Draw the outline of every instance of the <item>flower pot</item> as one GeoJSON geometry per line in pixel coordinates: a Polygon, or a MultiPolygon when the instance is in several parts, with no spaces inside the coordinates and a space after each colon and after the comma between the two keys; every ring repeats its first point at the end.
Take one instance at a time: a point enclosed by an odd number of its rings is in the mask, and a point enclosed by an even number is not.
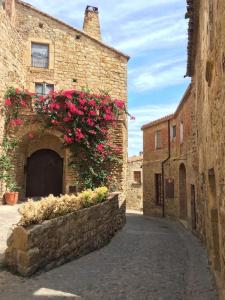
{"type": "Polygon", "coordinates": [[[19,194],[18,192],[6,192],[5,195],[4,194],[6,204],[10,205],[14,205],[18,202],[18,198],[19,194]]]}

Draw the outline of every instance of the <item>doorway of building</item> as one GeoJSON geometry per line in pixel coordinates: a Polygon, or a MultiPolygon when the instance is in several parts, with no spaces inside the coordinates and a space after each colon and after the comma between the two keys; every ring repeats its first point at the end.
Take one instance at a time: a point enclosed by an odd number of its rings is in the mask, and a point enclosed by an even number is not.
{"type": "Polygon", "coordinates": [[[192,230],[195,231],[197,227],[197,222],[196,207],[196,201],[195,196],[196,198],[195,194],[196,196],[195,191],[195,185],[191,185],[191,208],[192,224],[192,230]]]}
{"type": "Polygon", "coordinates": [[[183,163],[180,165],[179,172],[179,191],[180,209],[180,219],[185,220],[187,219],[187,196],[186,179],[186,169],[184,164],[183,163]]]}
{"type": "Polygon", "coordinates": [[[47,149],[42,149],[35,152],[28,158],[27,163],[26,186],[26,197],[41,197],[46,196],[50,194],[57,196],[62,193],[63,171],[63,160],[55,151],[47,149]]]}

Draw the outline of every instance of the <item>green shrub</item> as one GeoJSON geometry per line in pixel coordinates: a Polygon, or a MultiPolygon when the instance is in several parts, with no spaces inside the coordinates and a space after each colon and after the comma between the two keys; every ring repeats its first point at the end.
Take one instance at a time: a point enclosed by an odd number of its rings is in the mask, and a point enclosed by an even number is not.
{"type": "Polygon", "coordinates": [[[18,224],[22,226],[28,226],[34,224],[39,224],[46,220],[48,220],[74,212],[83,208],[89,207],[97,204],[102,202],[106,200],[108,195],[108,189],[105,187],[101,187],[94,190],[87,190],[80,193],[77,196],[73,194],[71,195],[64,195],[57,197],[50,195],[47,197],[43,198],[39,201],[34,201],[30,199],[24,204],[19,208],[19,213],[21,214],[21,218],[18,224]]]}

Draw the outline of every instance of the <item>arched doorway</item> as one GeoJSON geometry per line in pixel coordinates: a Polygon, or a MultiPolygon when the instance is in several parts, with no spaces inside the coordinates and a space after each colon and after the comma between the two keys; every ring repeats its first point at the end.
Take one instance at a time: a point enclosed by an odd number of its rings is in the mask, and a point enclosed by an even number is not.
{"type": "Polygon", "coordinates": [[[180,165],[179,172],[179,191],[180,209],[180,217],[182,220],[186,220],[187,218],[187,196],[186,179],[186,169],[184,164],[183,163],[180,165]]]}
{"type": "Polygon", "coordinates": [[[46,196],[50,194],[57,196],[62,193],[63,169],[63,160],[55,151],[47,149],[42,149],[35,152],[28,158],[27,163],[26,189],[26,197],[41,197],[46,196]]]}

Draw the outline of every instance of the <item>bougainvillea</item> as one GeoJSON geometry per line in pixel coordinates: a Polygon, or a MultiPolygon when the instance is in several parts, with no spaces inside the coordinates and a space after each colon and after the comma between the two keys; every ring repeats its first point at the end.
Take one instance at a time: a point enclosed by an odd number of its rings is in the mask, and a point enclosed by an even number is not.
{"type": "MultiPolygon", "coordinates": [[[[22,108],[28,107],[29,102],[33,101],[33,108],[38,114],[43,115],[46,121],[46,126],[54,128],[62,132],[64,144],[72,150],[73,155],[73,159],[70,164],[77,169],[85,188],[93,188],[98,186],[105,185],[110,178],[108,170],[111,168],[111,163],[116,164],[120,163],[118,158],[121,157],[122,151],[119,147],[112,143],[112,135],[110,139],[110,130],[117,125],[120,115],[123,119],[124,114],[128,114],[124,101],[116,99],[112,99],[109,95],[98,95],[87,92],[74,90],[68,90],[52,92],[45,96],[40,96],[34,95],[26,91],[11,88],[6,92],[5,107],[8,123],[11,125],[18,126],[22,124],[22,120],[19,116],[22,108]]],[[[32,133],[28,134],[33,137],[32,133]]]]}

